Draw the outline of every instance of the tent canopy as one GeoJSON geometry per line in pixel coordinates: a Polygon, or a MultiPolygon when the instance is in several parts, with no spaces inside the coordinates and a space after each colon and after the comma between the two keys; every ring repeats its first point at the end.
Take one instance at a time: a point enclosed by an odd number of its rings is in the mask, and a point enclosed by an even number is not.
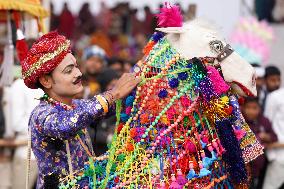
{"type": "Polygon", "coordinates": [[[15,10],[22,11],[28,13],[33,16],[41,18],[46,17],[49,15],[48,11],[44,9],[41,5],[39,0],[0,0],[0,10],[15,10]]]}

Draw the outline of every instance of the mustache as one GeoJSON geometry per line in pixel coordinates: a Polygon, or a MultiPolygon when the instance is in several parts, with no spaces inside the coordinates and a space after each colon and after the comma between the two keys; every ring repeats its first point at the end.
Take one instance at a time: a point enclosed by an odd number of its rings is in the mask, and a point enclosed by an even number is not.
{"type": "Polygon", "coordinates": [[[76,84],[80,82],[81,80],[82,82],[82,74],[80,77],[79,75],[73,83],[74,84],[76,84]]]}

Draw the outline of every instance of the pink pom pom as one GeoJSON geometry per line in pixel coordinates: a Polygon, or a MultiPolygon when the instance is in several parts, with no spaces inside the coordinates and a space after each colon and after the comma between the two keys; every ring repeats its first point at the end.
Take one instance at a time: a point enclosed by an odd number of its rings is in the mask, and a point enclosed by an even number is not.
{"type": "Polygon", "coordinates": [[[127,107],[126,110],[126,114],[129,115],[131,114],[131,110],[132,108],[131,107],[127,107]]]}
{"type": "Polygon", "coordinates": [[[175,176],[172,176],[171,181],[172,179],[171,186],[170,184],[169,189],[181,189],[184,187],[180,185],[179,185],[176,180],[175,176]]]}
{"type": "Polygon", "coordinates": [[[212,82],[213,86],[215,92],[220,95],[227,92],[228,91],[230,87],[229,86],[220,75],[218,71],[213,67],[211,66],[207,66],[208,74],[208,75],[212,82]]]}
{"type": "Polygon", "coordinates": [[[160,9],[160,14],[157,14],[158,22],[158,26],[161,27],[181,27],[182,25],[182,20],[183,20],[180,9],[179,7],[175,5],[171,6],[169,3],[165,3],[165,5],[164,7],[160,9]]]}
{"type": "Polygon", "coordinates": [[[180,169],[177,174],[177,183],[182,186],[183,186],[187,183],[187,179],[185,177],[182,173],[180,169]]]}
{"type": "Polygon", "coordinates": [[[191,106],[190,105],[190,101],[186,96],[182,96],[181,98],[181,102],[182,106],[187,107],[191,106]]]}
{"type": "Polygon", "coordinates": [[[190,153],[195,153],[196,152],[196,148],[194,144],[194,143],[189,140],[185,142],[184,146],[186,150],[190,153]]]}

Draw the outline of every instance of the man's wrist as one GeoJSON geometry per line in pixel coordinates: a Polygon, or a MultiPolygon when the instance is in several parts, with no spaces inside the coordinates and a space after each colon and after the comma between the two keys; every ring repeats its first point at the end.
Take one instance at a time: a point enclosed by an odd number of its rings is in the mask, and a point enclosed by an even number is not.
{"type": "Polygon", "coordinates": [[[109,91],[110,95],[112,95],[113,100],[115,101],[121,98],[120,97],[118,90],[117,92],[117,90],[113,90],[113,89],[109,91]]]}

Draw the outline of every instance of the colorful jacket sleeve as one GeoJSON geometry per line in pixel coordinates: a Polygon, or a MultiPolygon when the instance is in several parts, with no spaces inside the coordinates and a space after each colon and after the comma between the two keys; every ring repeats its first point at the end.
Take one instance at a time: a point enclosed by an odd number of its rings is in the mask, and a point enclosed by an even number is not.
{"type": "Polygon", "coordinates": [[[54,138],[58,138],[64,140],[76,135],[78,131],[86,127],[95,119],[102,117],[104,113],[103,108],[99,102],[95,97],[89,100],[76,100],[76,107],[72,110],[63,110],[59,108],[50,106],[47,107],[46,105],[40,106],[38,112],[36,116],[37,118],[36,129],[44,135],[54,138]]]}

